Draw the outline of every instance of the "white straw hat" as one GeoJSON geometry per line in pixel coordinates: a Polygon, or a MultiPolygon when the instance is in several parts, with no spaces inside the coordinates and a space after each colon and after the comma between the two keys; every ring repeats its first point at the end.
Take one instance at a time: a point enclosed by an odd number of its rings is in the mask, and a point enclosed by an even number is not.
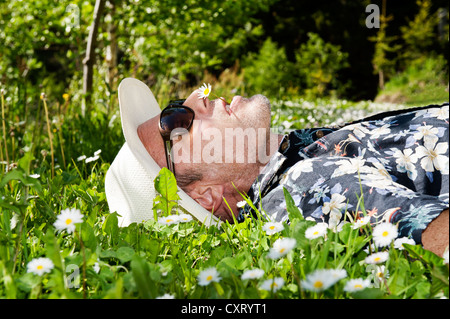
{"type": "MultiPolygon", "coordinates": [[[[118,91],[122,129],[126,141],[112,163],[105,177],[105,190],[110,212],[116,212],[120,215],[119,220],[119,226],[125,227],[134,222],[139,223],[153,218],[153,201],[155,197],[154,180],[159,173],[161,168],[149,154],[141,142],[137,133],[138,126],[149,119],[159,114],[161,110],[153,94],[146,84],[134,78],[125,78],[120,83],[118,91]]],[[[180,200],[179,205],[198,220],[206,225],[217,224],[219,220],[185,193],[183,190],[179,189],[180,200]]]]}

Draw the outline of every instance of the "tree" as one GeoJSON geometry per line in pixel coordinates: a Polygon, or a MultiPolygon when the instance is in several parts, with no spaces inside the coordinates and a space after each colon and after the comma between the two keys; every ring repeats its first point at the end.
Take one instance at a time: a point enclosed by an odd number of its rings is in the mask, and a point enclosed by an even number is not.
{"type": "Polygon", "coordinates": [[[96,0],[93,17],[93,19],[87,40],[86,56],[83,60],[83,84],[84,104],[82,107],[82,114],[85,115],[85,108],[86,104],[90,104],[92,91],[93,79],[93,68],[95,61],[95,50],[97,42],[97,36],[99,27],[101,22],[103,11],[105,6],[106,0],[96,0]]]}
{"type": "Polygon", "coordinates": [[[406,64],[415,63],[422,63],[427,56],[423,53],[428,51],[429,48],[437,38],[435,30],[439,22],[439,18],[437,14],[431,14],[431,7],[432,4],[430,0],[418,0],[416,3],[419,8],[419,11],[412,21],[411,19],[406,26],[401,26],[400,29],[402,37],[405,43],[405,48],[402,58],[405,60],[406,64]]]}
{"type": "Polygon", "coordinates": [[[395,66],[396,61],[393,55],[389,56],[389,53],[395,53],[402,47],[398,44],[391,43],[399,37],[395,36],[387,36],[387,32],[388,22],[394,19],[392,15],[386,17],[386,0],[383,0],[382,9],[382,14],[380,17],[380,27],[375,37],[370,37],[369,40],[375,42],[375,51],[372,60],[375,75],[378,74],[379,78],[379,89],[384,89],[386,78],[386,74],[391,72],[395,66]]]}

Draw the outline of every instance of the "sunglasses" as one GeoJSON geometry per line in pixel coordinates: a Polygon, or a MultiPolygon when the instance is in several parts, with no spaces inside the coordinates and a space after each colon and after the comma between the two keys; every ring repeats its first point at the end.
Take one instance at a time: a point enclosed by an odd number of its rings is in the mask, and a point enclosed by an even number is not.
{"type": "Polygon", "coordinates": [[[173,100],[161,111],[159,123],[159,130],[163,139],[166,159],[168,169],[175,175],[174,161],[171,152],[173,144],[172,139],[176,136],[184,134],[190,130],[196,113],[189,107],[182,105],[185,101],[185,99],[181,100],[173,100]]]}

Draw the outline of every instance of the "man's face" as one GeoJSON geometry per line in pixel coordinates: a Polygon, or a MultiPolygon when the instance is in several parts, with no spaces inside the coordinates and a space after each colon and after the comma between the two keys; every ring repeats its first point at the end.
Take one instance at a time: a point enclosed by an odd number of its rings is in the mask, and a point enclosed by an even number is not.
{"type": "Polygon", "coordinates": [[[194,91],[186,100],[183,104],[192,108],[196,114],[196,120],[200,120],[203,128],[214,127],[223,130],[226,128],[235,128],[239,127],[244,128],[269,128],[270,122],[270,102],[264,95],[255,95],[250,98],[244,98],[240,96],[234,96],[231,101],[230,106],[220,99],[213,100],[198,98],[198,92],[194,91]]]}
{"type": "Polygon", "coordinates": [[[270,101],[262,95],[256,95],[249,98],[244,98],[240,96],[234,96],[229,106],[221,99],[212,100],[199,98],[196,90],[185,100],[184,105],[191,107],[195,113],[195,119],[189,133],[174,139],[174,145],[173,149],[175,165],[181,168],[183,163],[190,164],[243,164],[254,163],[261,160],[258,151],[262,153],[265,149],[270,128],[270,101]]]}

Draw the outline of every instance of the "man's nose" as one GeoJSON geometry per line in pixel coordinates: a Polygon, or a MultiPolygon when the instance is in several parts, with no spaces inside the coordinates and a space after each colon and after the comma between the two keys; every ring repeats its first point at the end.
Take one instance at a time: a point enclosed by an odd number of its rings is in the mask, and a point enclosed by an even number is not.
{"type": "Polygon", "coordinates": [[[210,104],[210,102],[208,98],[203,99],[198,97],[198,90],[194,90],[190,95],[185,101],[183,104],[190,107],[191,108],[195,111],[196,115],[202,114],[209,115],[207,114],[212,114],[213,108],[210,104]]]}

